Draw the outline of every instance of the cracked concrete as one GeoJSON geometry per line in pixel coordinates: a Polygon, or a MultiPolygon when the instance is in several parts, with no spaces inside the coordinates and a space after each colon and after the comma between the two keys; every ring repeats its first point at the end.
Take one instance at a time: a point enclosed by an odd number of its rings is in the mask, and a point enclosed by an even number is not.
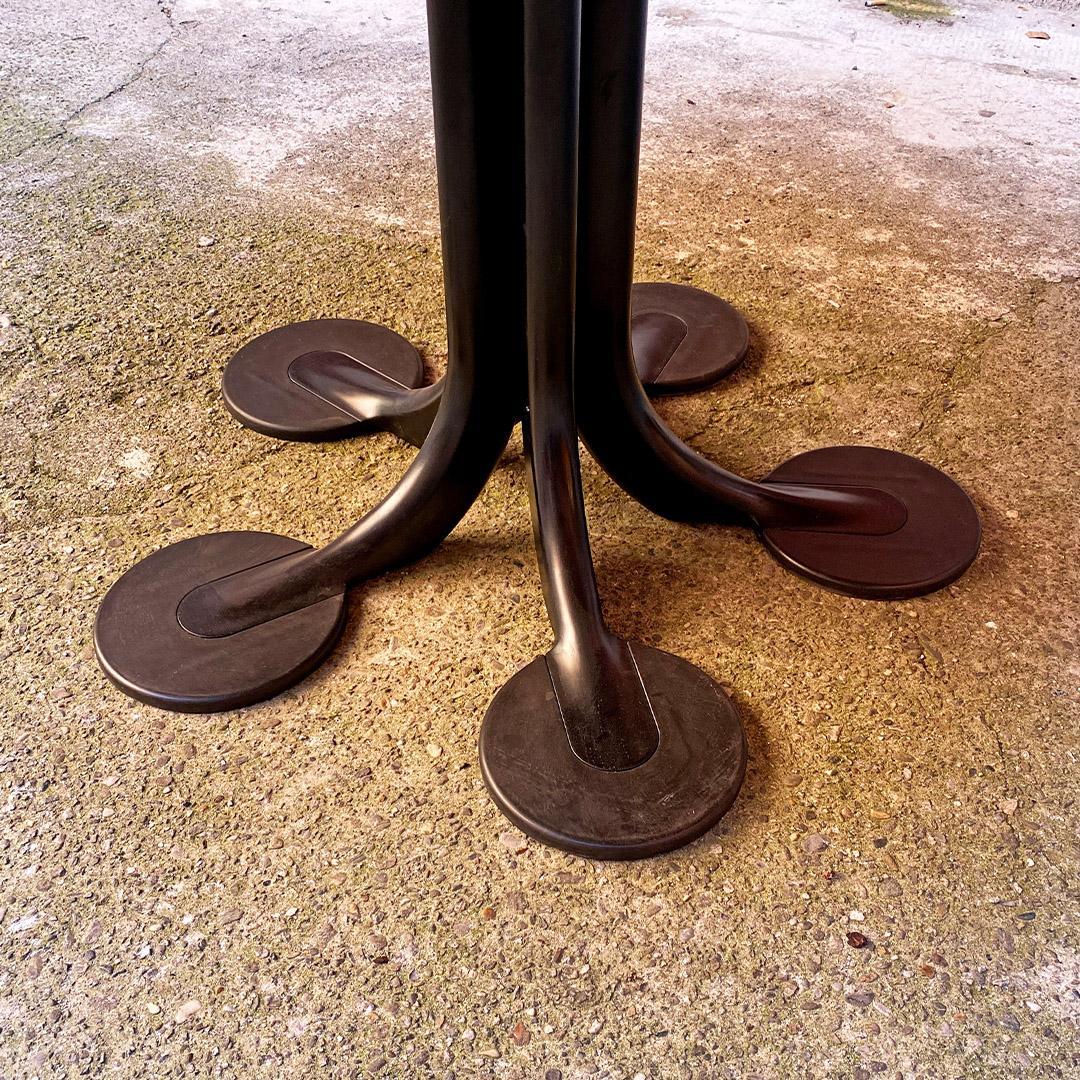
{"type": "Polygon", "coordinates": [[[1075,4],[962,3],[940,20],[899,19],[856,2],[689,0],[652,6],[637,277],[683,281],[722,293],[748,313],[754,336],[746,367],[714,391],[662,403],[664,417],[702,453],[754,475],[811,446],[860,441],[913,452],[948,470],[974,495],[985,524],[985,548],[968,575],[943,593],[907,603],[859,604],[785,575],[745,532],[664,523],[634,504],[585,459],[586,499],[605,605],[615,629],[693,660],[730,689],[745,719],[752,756],[735,810],[704,840],[671,857],[623,866],[592,864],[526,842],[494,810],[477,775],[475,740],[484,709],[511,673],[548,647],[518,439],[466,520],[432,557],[355,590],[346,637],[321,671],[272,703],[215,717],[174,716],[133,704],[106,685],[91,655],[91,623],[103,590],[138,558],[169,542],[216,528],[264,528],[322,543],[391,488],[414,452],[385,435],[322,447],[277,444],[237,427],[219,403],[220,369],[250,336],[292,319],[351,314],[386,323],[416,342],[434,376],[445,353],[423,8],[419,3],[96,0],[93,5],[0,0],[0,261],[0,653],[5,663],[0,761],[0,1076],[873,1077],[1071,1076],[1078,1074],[1077,613],[1077,176],[1080,55],[1075,4]]]}

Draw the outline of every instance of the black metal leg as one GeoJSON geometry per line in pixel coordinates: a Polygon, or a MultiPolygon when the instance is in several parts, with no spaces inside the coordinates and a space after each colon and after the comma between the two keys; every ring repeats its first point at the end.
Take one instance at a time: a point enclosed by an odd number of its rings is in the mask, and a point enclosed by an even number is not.
{"type": "Polygon", "coordinates": [[[628,7],[643,15],[646,0],[597,0],[589,6],[598,29],[584,61],[579,209],[577,355],[591,359],[576,366],[581,430],[589,448],[607,472],[635,498],[661,515],[686,521],[743,520],[757,527],[770,551],[788,568],[832,589],[866,598],[894,599],[923,594],[952,582],[970,565],[979,550],[979,518],[967,494],[945,474],[909,456],[868,447],[835,447],[799,455],[757,484],[726,471],[686,447],[660,420],[642,390],[635,371],[629,338],[631,285],[644,55],[644,18],[628,18],[628,7]]]}
{"type": "Polygon", "coordinates": [[[580,0],[525,0],[526,201],[527,303],[529,394],[525,431],[530,464],[533,526],[546,603],[555,634],[554,648],[515,675],[494,700],[482,727],[480,750],[482,773],[497,804],[520,828],[546,842],[595,858],[635,858],[679,847],[710,828],[733,802],[744,775],[746,754],[741,724],[730,700],[704,673],[676,657],[614,636],[604,621],[592,565],[580,482],[573,383],[575,224],[580,0]]]}
{"type": "Polygon", "coordinates": [[[420,454],[387,499],[335,541],[318,551],[288,538],[259,533],[229,533],[189,540],[154,553],[119,580],[102,602],[95,633],[98,656],[108,675],[127,693],[149,703],[176,710],[207,711],[236,707],[269,697],[302,678],[325,657],[342,628],[347,585],[418,557],[439,543],[468,509],[495,465],[520,410],[524,344],[522,122],[520,50],[521,14],[514,4],[492,6],[473,0],[452,5],[430,0],[429,19],[450,360],[443,407],[420,454]],[[493,34],[505,47],[489,48],[493,34]]]}

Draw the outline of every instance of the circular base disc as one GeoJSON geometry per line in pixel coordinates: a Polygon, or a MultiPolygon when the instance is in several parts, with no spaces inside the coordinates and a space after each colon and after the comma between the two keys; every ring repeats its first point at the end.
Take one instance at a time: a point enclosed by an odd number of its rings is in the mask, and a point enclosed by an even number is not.
{"type": "Polygon", "coordinates": [[[685,660],[634,642],[630,645],[659,728],[659,748],[643,765],[622,772],[592,768],[575,755],[568,739],[544,657],[538,658],[517,673],[497,694],[485,716],[480,737],[480,760],[483,777],[496,804],[517,827],[538,840],[589,858],[630,859],[655,855],[685,845],[712,828],[732,804],[745,774],[746,748],[742,726],[733,703],[706,674],[685,660]]]}
{"type": "Polygon", "coordinates": [[[690,286],[667,283],[643,283],[632,286],[632,332],[635,361],[642,384],[650,394],[672,394],[689,392],[710,386],[728,374],[742,362],[749,349],[749,329],[743,316],[727,302],[712,294],[690,286]]]}
{"type": "Polygon", "coordinates": [[[408,388],[420,387],[424,377],[423,362],[413,345],[395,332],[373,323],[344,319],[323,319],[290,324],[265,333],[244,346],[230,360],[223,377],[223,395],[227,408],[243,425],[273,437],[303,441],[317,441],[348,436],[357,432],[362,423],[292,381],[288,368],[298,357],[311,352],[339,352],[408,388]]]}
{"type": "Polygon", "coordinates": [[[95,645],[99,662],[112,682],[128,695],[155,707],[182,712],[211,712],[240,707],[274,696],[305,677],[327,656],[345,626],[345,593],[227,637],[205,638],[191,634],[180,625],[176,609],[192,589],[248,568],[308,549],[309,545],[276,534],[256,532],[225,532],[188,539],[161,549],[134,566],[114,584],[101,603],[95,627],[95,645]]]}
{"type": "Polygon", "coordinates": [[[908,510],[907,520],[897,531],[882,536],[790,529],[764,529],[762,535],[767,548],[783,566],[832,590],[867,599],[897,600],[927,594],[955,581],[971,564],[980,550],[981,532],[978,514],[967,493],[947,475],[919,459],[886,449],[852,446],[817,449],[794,457],[772,472],[764,481],[829,486],[853,486],[882,489],[897,498],[908,510]]]}

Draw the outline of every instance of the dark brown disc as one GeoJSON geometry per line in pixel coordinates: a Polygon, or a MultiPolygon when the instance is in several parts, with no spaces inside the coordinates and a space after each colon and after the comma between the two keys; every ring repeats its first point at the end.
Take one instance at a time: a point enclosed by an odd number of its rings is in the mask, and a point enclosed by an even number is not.
{"type": "Polygon", "coordinates": [[[744,318],[732,305],[710,293],[690,286],[667,283],[643,283],[632,286],[632,338],[635,361],[643,387],[652,395],[685,393],[705,388],[722,379],[744,360],[749,347],[749,329],[744,318]]]}
{"type": "Polygon", "coordinates": [[[296,359],[309,353],[337,353],[383,378],[399,390],[420,387],[424,378],[423,362],[413,345],[395,332],[373,323],[346,319],[324,319],[289,324],[258,336],[237,352],[224,370],[222,391],[227,408],[243,425],[276,438],[303,441],[317,441],[345,437],[360,432],[362,423],[291,379],[289,370],[296,359]]]}
{"type": "Polygon", "coordinates": [[[946,474],[919,459],[885,449],[855,446],[838,446],[810,451],[790,459],[765,478],[765,482],[882,489],[897,498],[907,510],[907,519],[900,528],[883,536],[770,527],[761,532],[767,548],[784,567],[836,591],[866,599],[898,600],[926,594],[952,583],[972,564],[980,548],[981,531],[978,513],[966,492],[946,474]]]}
{"type": "Polygon", "coordinates": [[[715,825],[734,801],[745,774],[746,748],[742,725],[731,699],[704,672],[682,659],[638,643],[630,645],[659,728],[659,747],[641,766],[621,771],[598,769],[585,764],[571,748],[544,657],[538,658],[519,671],[497,694],[484,719],[480,739],[480,760],[483,777],[496,804],[517,827],[537,840],[594,859],[633,859],[659,854],[687,844],[715,825]]]}
{"type": "Polygon", "coordinates": [[[275,534],[256,532],[225,532],[188,539],[161,549],[135,565],[112,586],[100,606],[95,627],[95,645],[99,661],[110,680],[129,696],[159,708],[183,712],[212,712],[244,706],[274,696],[304,678],[326,657],[344,628],[346,609],[344,593],[224,638],[203,638],[182,628],[176,612],[183,598],[196,587],[307,549],[309,545],[275,534]]]}

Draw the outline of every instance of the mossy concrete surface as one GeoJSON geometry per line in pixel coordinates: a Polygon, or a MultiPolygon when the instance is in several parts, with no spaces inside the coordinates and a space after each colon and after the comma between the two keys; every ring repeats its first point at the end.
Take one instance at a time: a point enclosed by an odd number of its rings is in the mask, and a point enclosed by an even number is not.
{"type": "Polygon", "coordinates": [[[316,675],[270,703],[213,717],[172,715],[134,704],[106,683],[91,653],[93,614],[111,581],[158,546],[209,530],[257,528],[324,543],[390,490],[415,452],[386,435],[322,446],[279,444],[238,427],[218,398],[222,365],[251,336],[292,319],[345,315],[382,321],[417,342],[434,376],[446,362],[423,12],[419,2],[2,1],[0,421],[0,799],[0,1077],[930,1077],[1077,1076],[1080,979],[1077,810],[1078,630],[1078,217],[1080,38],[1069,14],[987,3],[957,5],[948,23],[899,20],[861,4],[693,0],[652,6],[637,277],[685,282],[726,295],[749,316],[754,340],[746,367],[713,391],[661,403],[665,419],[701,453],[754,476],[812,446],[858,441],[914,453],[947,470],[972,493],[984,520],[985,548],[966,577],[942,593],[906,603],[862,603],[827,593],[780,570],[748,532],[660,521],[630,500],[585,457],[586,495],[602,593],[614,628],[692,660],[729,689],[746,720],[751,766],[737,806],[707,838],[671,856],[622,866],[587,862],[526,841],[494,809],[477,774],[476,739],[485,708],[508,676],[550,644],[531,544],[521,441],[516,438],[473,511],[431,558],[355,589],[345,639],[316,675]]]}

